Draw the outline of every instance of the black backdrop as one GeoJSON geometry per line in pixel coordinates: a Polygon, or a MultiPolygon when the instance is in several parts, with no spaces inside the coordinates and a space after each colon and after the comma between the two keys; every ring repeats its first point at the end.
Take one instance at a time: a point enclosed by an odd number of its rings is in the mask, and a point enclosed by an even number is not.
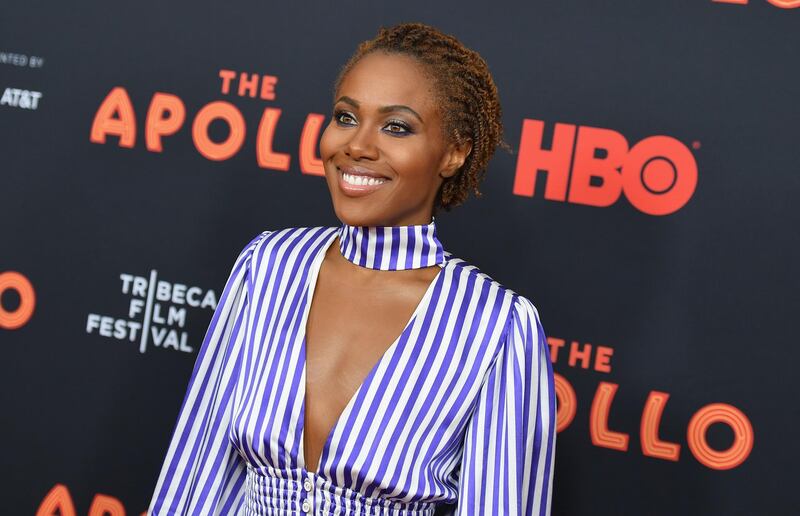
{"type": "MultiPolygon", "coordinates": [[[[792,377],[799,360],[793,316],[798,313],[798,152],[800,13],[792,1],[534,1],[524,2],[195,2],[178,5],[166,2],[7,4],[0,19],[0,295],[1,370],[4,514],[139,514],[147,508],[199,344],[236,253],[250,237],[268,228],[336,224],[324,179],[301,170],[300,138],[310,113],[330,116],[330,86],[337,71],[359,41],[373,36],[380,24],[422,20],[453,34],[486,57],[499,87],[512,154],[500,152],[490,165],[482,197],[436,219],[444,247],[535,302],[556,357],[562,423],[556,456],[554,514],[790,514],[797,510],[797,387],[792,377]],[[198,150],[191,128],[201,110],[221,100],[243,116],[245,133],[241,149],[223,160],[210,159],[198,150]],[[173,94],[185,108],[185,120],[175,134],[162,136],[162,151],[149,150],[145,138],[149,105],[157,94],[173,94]],[[102,143],[91,132],[109,93],[117,87],[130,99],[134,145],[124,145],[110,122],[102,143]],[[258,125],[266,108],[281,109],[271,149],[290,156],[288,171],[258,165],[258,125]],[[276,78],[274,100],[238,95],[238,79],[223,93],[221,70],[276,78]],[[558,180],[569,174],[569,195],[559,197],[558,180]],[[670,197],[683,181],[691,187],[683,200],[670,197]],[[561,165],[546,159],[557,140],[561,165]],[[669,214],[647,213],[666,198],[669,214]],[[146,323],[151,331],[145,342],[135,327],[146,323]],[[629,435],[624,450],[616,433],[629,435]],[[584,367],[579,354],[592,348],[584,367]],[[155,292],[151,306],[141,292],[155,292]]],[[[217,119],[206,130],[213,142],[229,138],[228,125],[217,119]]]]}

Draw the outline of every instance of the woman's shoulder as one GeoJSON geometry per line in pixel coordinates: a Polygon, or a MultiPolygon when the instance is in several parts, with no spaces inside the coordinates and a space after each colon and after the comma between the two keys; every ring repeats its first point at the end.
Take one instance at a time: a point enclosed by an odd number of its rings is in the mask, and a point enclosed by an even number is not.
{"type": "Polygon", "coordinates": [[[332,226],[297,226],[295,227],[288,227],[273,229],[268,229],[264,230],[256,237],[266,243],[272,240],[280,240],[285,241],[295,239],[307,235],[311,237],[329,235],[339,228],[332,226]]]}
{"type": "Polygon", "coordinates": [[[517,356],[532,356],[545,351],[540,342],[543,336],[538,310],[531,300],[515,290],[503,284],[476,266],[463,260],[446,255],[448,268],[453,271],[453,283],[458,290],[462,289],[479,294],[471,296],[470,301],[462,301],[470,306],[469,312],[480,318],[488,324],[496,324],[498,338],[486,350],[496,357],[504,351],[517,356]]]}
{"type": "Polygon", "coordinates": [[[485,301],[494,300],[505,306],[508,313],[517,317],[534,315],[538,320],[538,312],[533,302],[528,298],[506,285],[495,279],[477,266],[462,259],[453,256],[445,251],[446,262],[454,272],[454,282],[470,284],[474,283],[477,288],[486,292],[485,301]]]}
{"type": "Polygon", "coordinates": [[[247,254],[253,261],[254,266],[266,257],[273,257],[289,253],[294,255],[312,252],[319,249],[321,245],[337,231],[337,227],[327,226],[316,226],[312,227],[289,227],[274,229],[265,229],[251,237],[241,254],[247,254]]]}

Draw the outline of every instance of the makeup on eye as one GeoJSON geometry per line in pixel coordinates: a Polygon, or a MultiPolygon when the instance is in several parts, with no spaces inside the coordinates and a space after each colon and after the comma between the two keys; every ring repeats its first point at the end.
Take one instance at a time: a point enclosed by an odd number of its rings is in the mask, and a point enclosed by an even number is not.
{"type": "MultiPolygon", "coordinates": [[[[381,106],[378,110],[380,114],[402,111],[406,112],[417,118],[422,124],[424,122],[421,116],[417,111],[406,105],[400,104],[394,104],[388,105],[381,106]]],[[[357,109],[360,107],[360,103],[356,100],[348,96],[344,95],[336,100],[334,104],[338,104],[339,102],[343,102],[352,106],[357,109]]]]}
{"type": "MultiPolygon", "coordinates": [[[[384,127],[392,127],[390,126],[400,127],[403,131],[396,131],[390,130],[387,132],[397,135],[401,135],[412,134],[414,131],[410,124],[403,120],[399,119],[390,119],[385,122],[384,127]]],[[[339,109],[334,109],[333,117],[337,124],[347,126],[352,125],[352,123],[343,121],[343,119],[349,118],[355,122],[356,118],[353,114],[347,111],[339,109]]]]}

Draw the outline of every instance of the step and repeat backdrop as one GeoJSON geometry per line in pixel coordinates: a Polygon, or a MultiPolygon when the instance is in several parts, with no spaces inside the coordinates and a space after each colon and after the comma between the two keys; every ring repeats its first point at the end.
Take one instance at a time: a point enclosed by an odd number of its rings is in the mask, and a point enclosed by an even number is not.
{"type": "Polygon", "coordinates": [[[299,226],[337,225],[318,154],[318,139],[331,114],[332,79],[359,42],[373,36],[381,25],[420,20],[455,35],[486,58],[498,84],[511,153],[499,151],[490,166],[481,197],[436,218],[445,248],[535,302],[542,318],[555,370],[559,410],[553,513],[561,515],[798,514],[798,473],[797,336],[800,166],[800,2],[793,0],[532,1],[507,3],[471,0],[455,2],[248,2],[29,4],[4,9],[0,22],[0,388],[2,399],[3,514],[76,515],[140,515],[148,506],[198,349],[237,252],[262,230],[299,226]]]}

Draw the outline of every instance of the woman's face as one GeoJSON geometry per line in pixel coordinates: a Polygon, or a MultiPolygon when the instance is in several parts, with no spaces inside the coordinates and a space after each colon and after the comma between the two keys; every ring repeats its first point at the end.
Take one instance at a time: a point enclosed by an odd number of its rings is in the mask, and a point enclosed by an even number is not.
{"type": "Polygon", "coordinates": [[[424,72],[423,66],[410,56],[377,51],[364,56],[344,77],[336,94],[332,117],[321,138],[320,152],[336,215],[341,221],[354,226],[428,224],[431,220],[434,200],[439,187],[445,178],[453,175],[464,162],[466,153],[445,141],[442,128],[442,118],[436,98],[433,81],[424,72]]]}

